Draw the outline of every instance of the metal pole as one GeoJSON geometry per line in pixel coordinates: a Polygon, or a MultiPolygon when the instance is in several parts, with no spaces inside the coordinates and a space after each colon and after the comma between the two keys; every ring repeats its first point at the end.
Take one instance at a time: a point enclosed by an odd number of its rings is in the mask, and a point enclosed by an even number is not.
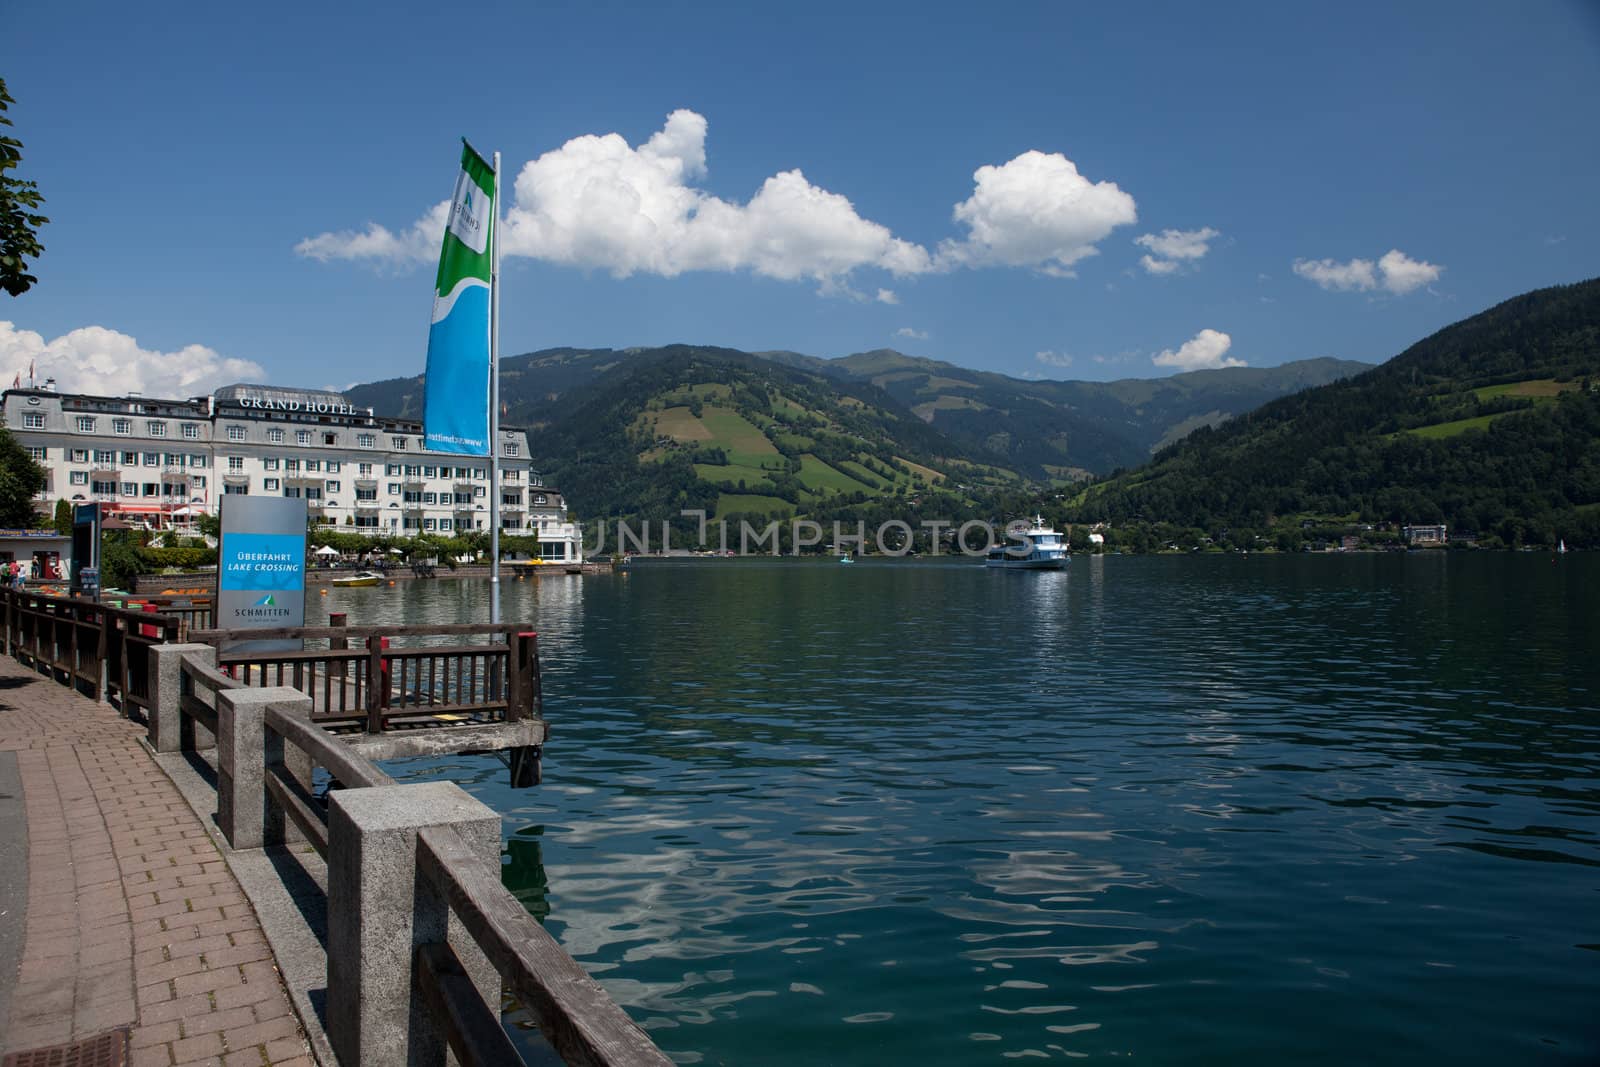
{"type": "Polygon", "coordinates": [[[499,307],[500,231],[501,226],[500,195],[501,154],[497,150],[493,156],[494,185],[492,206],[493,216],[491,236],[491,307],[490,340],[491,376],[490,389],[490,543],[491,558],[490,581],[490,623],[500,623],[500,565],[499,536],[500,532],[499,425],[499,370],[498,363],[499,307]]]}

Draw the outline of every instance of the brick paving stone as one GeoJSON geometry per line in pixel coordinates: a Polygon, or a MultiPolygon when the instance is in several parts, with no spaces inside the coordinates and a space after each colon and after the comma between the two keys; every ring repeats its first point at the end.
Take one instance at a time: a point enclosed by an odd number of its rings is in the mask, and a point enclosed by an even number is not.
{"type": "Polygon", "coordinates": [[[134,1067],[185,1067],[190,1064],[314,1065],[257,919],[210,835],[140,741],[144,728],[9,657],[0,656],[0,751],[16,752],[28,825],[28,904],[23,952],[8,1020],[0,1020],[0,1054],[80,1040],[119,1026],[131,1026],[128,1063],[134,1067]]]}

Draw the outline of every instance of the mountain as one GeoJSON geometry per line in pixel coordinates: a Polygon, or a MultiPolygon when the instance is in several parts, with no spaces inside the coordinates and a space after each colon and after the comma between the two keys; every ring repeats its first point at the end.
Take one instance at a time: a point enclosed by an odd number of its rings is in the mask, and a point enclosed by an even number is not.
{"type": "MultiPolygon", "coordinates": [[[[1107,473],[1144,462],[1154,449],[1203,426],[1214,425],[1277,397],[1369,369],[1367,364],[1327,359],[1299,361],[1272,368],[1234,368],[1189,372],[1158,379],[1129,379],[1106,382],[1024,380],[881,349],[830,360],[789,352],[738,353],[716,350],[844,382],[875,387],[873,395],[889,397],[949,440],[943,451],[1002,467],[1041,481],[1107,473]]],[[[598,390],[685,347],[598,349],[556,348],[501,360],[501,393],[507,422],[539,431],[561,422],[598,390]]],[[[423,382],[420,375],[355,386],[345,392],[351,402],[392,416],[420,418],[423,382]]]]}
{"type": "Polygon", "coordinates": [[[1369,370],[1370,364],[1324,358],[1294,362],[1271,368],[1240,367],[1188,372],[1157,379],[1126,379],[1109,382],[1024,380],[881,349],[826,361],[786,352],[760,353],[767,358],[844,378],[872,382],[963,447],[1038,479],[1099,474],[1145,462],[1155,449],[1201,427],[1214,425],[1283,395],[1369,370]]]}
{"type": "Polygon", "coordinates": [[[681,509],[700,508],[712,516],[802,514],[889,497],[920,499],[1021,483],[1016,474],[980,462],[871,383],[838,379],[733,350],[696,346],[673,346],[653,351],[564,394],[562,414],[538,437],[548,475],[588,515],[677,519],[681,509]]]}
{"type": "Polygon", "coordinates": [[[1288,521],[1327,520],[1445,524],[1502,543],[1567,541],[1600,547],[1600,283],[1599,279],[1527,293],[1444,329],[1364,374],[1284,397],[1214,429],[1203,429],[1165,449],[1148,466],[1086,489],[1072,504],[1078,521],[1143,519],[1214,530],[1224,526],[1263,529],[1288,521]]]}

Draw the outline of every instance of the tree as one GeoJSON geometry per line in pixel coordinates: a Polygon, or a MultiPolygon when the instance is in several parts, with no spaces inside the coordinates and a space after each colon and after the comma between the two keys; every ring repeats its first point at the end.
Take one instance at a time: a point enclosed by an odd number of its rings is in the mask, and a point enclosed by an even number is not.
{"type": "Polygon", "coordinates": [[[0,526],[15,528],[31,527],[37,523],[33,498],[45,485],[46,474],[42,467],[34,461],[8,431],[0,426],[0,526]]]}
{"type": "Polygon", "coordinates": [[[69,501],[61,499],[56,502],[53,519],[53,527],[58,534],[72,535],[74,518],[73,507],[69,501]]]}
{"type": "MultiPolygon", "coordinates": [[[[27,259],[39,256],[44,249],[37,239],[37,229],[50,220],[35,212],[43,200],[34,182],[16,179],[5,173],[20,165],[22,142],[8,136],[0,136],[0,286],[13,296],[19,296],[38,280],[26,271],[27,259]]],[[[3,115],[7,105],[14,102],[7,92],[4,80],[0,78],[0,126],[12,126],[11,121],[3,115]]]]}

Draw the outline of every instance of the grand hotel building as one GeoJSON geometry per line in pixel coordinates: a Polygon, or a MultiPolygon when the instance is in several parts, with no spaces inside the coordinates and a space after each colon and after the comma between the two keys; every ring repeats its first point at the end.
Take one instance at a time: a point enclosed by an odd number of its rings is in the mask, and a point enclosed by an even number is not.
{"type": "MultiPolygon", "coordinates": [[[[452,535],[489,528],[489,469],[485,459],[424,451],[421,423],[374,415],[371,409],[353,407],[340,393],[242,385],[223,387],[210,396],[175,400],[58,393],[48,380],[43,388],[12,388],[3,394],[4,425],[48,474],[44,489],[36,496],[41,513],[50,514],[58,500],[101,503],[105,512],[150,528],[192,527],[194,515],[217,512],[222,498],[230,493],[302,498],[315,525],[332,530],[401,536],[452,535]]],[[[539,537],[541,559],[574,562],[581,557],[581,534],[569,519],[562,496],[531,469],[525,430],[500,429],[501,525],[504,534],[539,537]]]]}

